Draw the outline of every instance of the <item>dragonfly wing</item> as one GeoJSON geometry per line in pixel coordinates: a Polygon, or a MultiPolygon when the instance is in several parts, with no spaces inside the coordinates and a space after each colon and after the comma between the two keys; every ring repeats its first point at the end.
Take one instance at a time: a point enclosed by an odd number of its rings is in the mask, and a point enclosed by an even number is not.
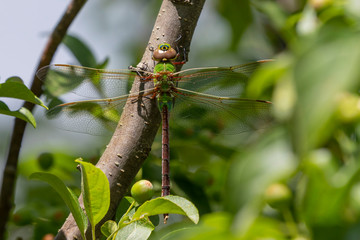
{"type": "Polygon", "coordinates": [[[136,72],[129,70],[109,70],[90,68],[79,66],[60,64],[54,64],[41,68],[37,73],[38,78],[45,83],[46,88],[50,93],[53,96],[57,97],[68,92],[72,92],[80,96],[92,98],[110,98],[126,94],[129,90],[134,79],[137,74],[144,76],[141,80],[146,81],[153,80],[147,76],[152,72],[140,71],[136,72]]]}
{"type": "Polygon", "coordinates": [[[125,104],[129,100],[139,104],[143,103],[144,101],[148,101],[154,90],[153,88],[149,90],[143,91],[136,93],[113,98],[81,101],[61,104],[49,110],[47,114],[47,118],[55,118],[59,120],[57,123],[58,128],[74,132],[87,133],[93,135],[110,135],[116,127],[118,123],[125,104]]]}
{"type": "Polygon", "coordinates": [[[174,79],[177,84],[177,86],[181,88],[213,95],[220,96],[234,97],[239,96],[242,94],[251,75],[258,67],[267,62],[272,60],[263,60],[259,61],[230,67],[219,67],[199,68],[195,68],[181,71],[174,74],[174,79]]]}
{"type": "Polygon", "coordinates": [[[271,103],[267,101],[235,98],[219,97],[195,93],[185,90],[179,90],[176,96],[174,111],[172,113],[173,120],[176,119],[176,124],[191,126],[196,131],[206,128],[212,129],[215,133],[228,134],[236,134],[248,131],[257,130],[263,128],[272,121],[271,112],[271,103]]]}

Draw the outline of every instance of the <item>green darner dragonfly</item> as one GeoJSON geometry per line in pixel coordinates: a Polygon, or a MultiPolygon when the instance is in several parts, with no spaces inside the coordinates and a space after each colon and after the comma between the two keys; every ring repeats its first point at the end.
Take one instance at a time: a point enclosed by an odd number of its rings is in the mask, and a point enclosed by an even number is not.
{"type": "Polygon", "coordinates": [[[111,129],[116,126],[126,101],[149,101],[156,98],[162,118],[162,196],[170,195],[169,160],[169,112],[173,113],[178,117],[174,123],[179,122],[183,119],[187,119],[191,121],[214,123],[222,127],[222,132],[233,134],[251,130],[256,130],[271,120],[270,113],[271,104],[269,101],[238,98],[243,93],[250,76],[256,68],[269,60],[264,60],[231,67],[219,67],[197,68],[176,72],[174,61],[178,55],[177,51],[168,44],[164,43],[159,45],[153,54],[153,58],[157,63],[153,72],[141,70],[117,70],[113,71],[61,64],[50,65],[40,70],[37,75],[40,79],[45,80],[46,73],[50,70],[47,79],[47,88],[52,90],[53,94],[57,96],[63,94],[57,90],[67,86],[80,96],[94,97],[95,94],[99,95],[99,99],[85,100],[60,104],[51,110],[66,125],[61,127],[72,131],[83,132],[97,135],[107,129],[111,129]],[[129,84],[136,76],[140,76],[140,81],[144,83],[152,81],[154,86],[150,89],[146,89],[119,96],[119,92],[127,92],[129,84]]]}

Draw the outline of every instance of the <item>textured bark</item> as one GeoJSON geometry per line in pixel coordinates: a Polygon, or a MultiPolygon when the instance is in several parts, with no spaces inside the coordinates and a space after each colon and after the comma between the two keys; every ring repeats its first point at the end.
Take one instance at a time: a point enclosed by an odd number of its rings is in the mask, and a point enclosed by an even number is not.
{"type": "MultiPolygon", "coordinates": [[[[97,225],[97,238],[100,234],[99,229],[103,222],[110,219],[114,216],[117,207],[122,198],[126,193],[132,181],[150,152],[152,144],[161,122],[160,112],[157,107],[155,100],[146,102],[138,101],[128,101],[124,109],[118,126],[105,151],[101,157],[97,165],[107,176],[110,183],[111,197],[111,201],[109,210],[102,222],[97,225]]],[[[161,43],[166,42],[181,49],[185,49],[188,52],[193,33],[205,1],[206,0],[176,1],[164,0],[159,11],[149,42],[142,59],[138,66],[140,68],[146,68],[151,71],[154,67],[154,62],[152,59],[152,51],[161,43]]],[[[81,239],[80,233],[73,218],[70,214],[55,239],[81,239]]],[[[136,79],[132,87],[131,92],[135,92],[152,87],[153,83],[149,82],[145,84],[141,83],[136,79]]],[[[89,230],[86,235],[89,236],[89,230]]]]}
{"type": "MultiPolygon", "coordinates": [[[[15,118],[15,123],[13,129],[7,160],[4,170],[0,199],[0,239],[4,239],[6,226],[9,217],[9,213],[13,206],[14,192],[17,168],[19,155],[24,134],[27,123],[21,119],[15,118]]],[[[35,72],[35,73],[43,66],[49,65],[55,53],[63,38],[66,34],[67,30],[87,0],[73,0],[69,5],[66,11],[52,33],[42,54],[41,59],[35,72]]],[[[35,74],[31,86],[31,91],[39,97],[42,93],[42,83],[37,78],[35,74]]],[[[25,102],[23,106],[31,111],[35,108],[33,103],[25,102]]]]}

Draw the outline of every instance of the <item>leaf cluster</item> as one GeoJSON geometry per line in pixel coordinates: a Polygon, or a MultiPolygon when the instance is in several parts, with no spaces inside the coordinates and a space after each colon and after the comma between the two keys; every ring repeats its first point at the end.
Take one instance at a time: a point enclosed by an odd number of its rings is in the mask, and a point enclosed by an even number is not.
{"type": "MultiPolygon", "coordinates": [[[[86,232],[89,224],[90,225],[92,239],[95,239],[95,227],[103,218],[106,214],[110,205],[110,190],[109,183],[104,173],[98,168],[89,163],[82,161],[82,159],[78,159],[74,161],[80,164],[81,172],[81,190],[85,213],[83,210],[74,192],[69,188],[55,175],[45,172],[39,172],[31,174],[30,178],[45,181],[53,187],[61,197],[69,209],[73,216],[80,231],[82,238],[86,239],[86,232]]],[[[124,201],[132,202],[124,214],[120,218],[118,224],[114,221],[110,220],[104,223],[101,228],[103,235],[109,240],[114,239],[118,240],[123,239],[138,239],[139,235],[143,239],[147,239],[154,229],[154,225],[149,219],[150,216],[169,213],[186,215],[196,224],[199,220],[198,211],[191,202],[181,197],[175,196],[166,196],[147,201],[140,206],[133,198],[129,197],[124,199],[124,201]],[[132,207],[139,205],[136,209],[132,207]]]]}

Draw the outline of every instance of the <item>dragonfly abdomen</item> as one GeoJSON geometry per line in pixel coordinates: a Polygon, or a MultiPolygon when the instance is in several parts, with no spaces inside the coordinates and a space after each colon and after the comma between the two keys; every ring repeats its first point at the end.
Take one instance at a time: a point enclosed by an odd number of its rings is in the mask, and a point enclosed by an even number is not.
{"type": "Polygon", "coordinates": [[[167,107],[168,111],[171,111],[173,104],[173,100],[174,98],[170,92],[161,92],[157,97],[159,110],[162,111],[165,105],[167,107]]]}

